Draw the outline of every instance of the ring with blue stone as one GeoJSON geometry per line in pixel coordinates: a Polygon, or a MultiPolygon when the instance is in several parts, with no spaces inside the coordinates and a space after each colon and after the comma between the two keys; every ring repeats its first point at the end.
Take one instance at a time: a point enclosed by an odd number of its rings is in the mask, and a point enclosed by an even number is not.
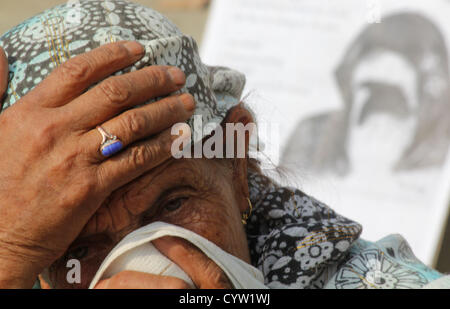
{"type": "Polygon", "coordinates": [[[121,151],[123,147],[123,143],[117,137],[117,136],[111,134],[105,131],[102,127],[98,126],[97,129],[100,133],[102,136],[102,142],[100,146],[100,153],[105,157],[109,157],[121,151]]]}

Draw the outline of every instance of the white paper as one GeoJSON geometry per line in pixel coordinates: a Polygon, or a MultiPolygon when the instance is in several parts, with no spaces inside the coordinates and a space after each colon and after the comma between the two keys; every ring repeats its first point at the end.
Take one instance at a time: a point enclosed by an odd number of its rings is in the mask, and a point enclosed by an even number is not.
{"type": "Polygon", "coordinates": [[[449,71],[450,29],[450,0],[441,0],[214,0],[201,52],[206,64],[228,66],[241,71],[247,75],[246,92],[251,94],[245,101],[257,114],[258,125],[271,126],[273,130],[260,130],[259,137],[265,144],[280,146],[274,152],[269,146],[267,155],[276,163],[295,173],[288,173],[291,184],[300,186],[304,191],[327,203],[339,213],[360,222],[364,226],[363,238],[374,241],[393,233],[402,234],[409,242],[418,258],[431,266],[434,261],[448,213],[450,182],[450,164],[445,164],[450,142],[450,82],[449,71]]]}

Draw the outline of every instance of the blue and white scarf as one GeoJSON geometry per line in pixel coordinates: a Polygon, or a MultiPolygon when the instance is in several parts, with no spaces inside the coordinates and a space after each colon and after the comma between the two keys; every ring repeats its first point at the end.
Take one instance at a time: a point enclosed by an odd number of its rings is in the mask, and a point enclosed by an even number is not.
{"type": "Polygon", "coordinates": [[[271,288],[356,289],[366,288],[380,289],[421,288],[444,275],[422,264],[414,255],[406,240],[399,235],[392,235],[374,243],[359,239],[362,229],[361,225],[338,214],[324,204],[297,189],[279,187],[267,178],[256,173],[249,173],[250,198],[254,207],[247,226],[247,235],[253,265],[259,268],[263,273],[266,285],[271,288]]]}

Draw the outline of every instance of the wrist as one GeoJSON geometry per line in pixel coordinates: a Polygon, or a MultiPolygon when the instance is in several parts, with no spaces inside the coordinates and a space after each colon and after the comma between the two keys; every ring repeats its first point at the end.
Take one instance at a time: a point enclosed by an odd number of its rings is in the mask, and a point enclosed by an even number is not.
{"type": "Polygon", "coordinates": [[[15,254],[7,250],[0,245],[0,289],[7,289],[32,288],[34,284],[37,277],[41,271],[31,262],[19,254],[15,254]]]}
{"type": "Polygon", "coordinates": [[[32,288],[38,275],[30,266],[17,262],[14,263],[6,259],[0,258],[0,289],[25,289],[32,288]]]}
{"type": "Polygon", "coordinates": [[[13,276],[9,273],[3,274],[0,271],[0,289],[31,289],[34,285],[36,278],[31,277],[27,277],[13,276]]]}

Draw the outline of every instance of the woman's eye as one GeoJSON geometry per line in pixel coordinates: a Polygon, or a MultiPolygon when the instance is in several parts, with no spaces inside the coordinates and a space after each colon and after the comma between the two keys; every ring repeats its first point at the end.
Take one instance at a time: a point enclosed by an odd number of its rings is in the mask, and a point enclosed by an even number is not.
{"type": "Polygon", "coordinates": [[[75,259],[79,260],[85,257],[88,253],[88,247],[86,246],[82,246],[68,252],[68,258],[71,259],[75,259]]]}
{"type": "Polygon", "coordinates": [[[164,207],[167,211],[171,212],[176,210],[180,208],[187,199],[188,198],[179,198],[172,200],[165,204],[164,207]]]}

